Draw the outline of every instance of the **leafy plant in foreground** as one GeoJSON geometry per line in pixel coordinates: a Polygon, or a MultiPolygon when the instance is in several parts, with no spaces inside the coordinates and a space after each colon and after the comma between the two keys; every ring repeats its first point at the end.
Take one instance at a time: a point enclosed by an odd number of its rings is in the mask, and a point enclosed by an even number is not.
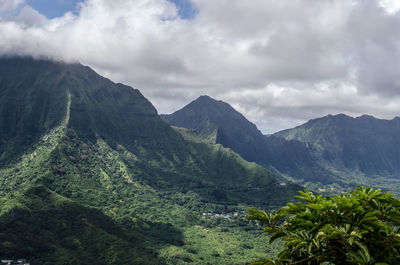
{"type": "Polygon", "coordinates": [[[396,199],[389,193],[383,193],[379,190],[361,186],[348,194],[341,194],[328,199],[320,195],[316,195],[310,191],[300,192],[300,196],[295,197],[304,202],[290,203],[276,211],[271,212],[254,209],[249,209],[248,219],[259,221],[266,227],[262,230],[271,236],[270,242],[280,238],[284,243],[284,248],[275,260],[271,259],[260,261],[254,264],[342,264],[374,264],[378,265],[389,264],[400,264],[400,235],[399,231],[400,219],[400,200],[396,199]]]}

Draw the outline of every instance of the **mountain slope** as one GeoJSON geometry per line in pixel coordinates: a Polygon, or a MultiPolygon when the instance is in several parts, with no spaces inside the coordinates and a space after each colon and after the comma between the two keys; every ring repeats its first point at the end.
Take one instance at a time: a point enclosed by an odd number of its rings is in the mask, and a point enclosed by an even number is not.
{"type": "Polygon", "coordinates": [[[245,159],[249,161],[255,162],[284,176],[299,181],[308,181],[331,182],[334,175],[327,171],[314,161],[306,145],[298,141],[290,141],[274,136],[265,136],[258,130],[256,126],[247,119],[228,104],[224,102],[215,100],[207,96],[201,96],[183,108],[170,115],[162,115],[161,117],[170,124],[175,126],[187,128],[193,130],[198,136],[215,142],[230,148],[239,154],[245,159]]]}
{"type": "Polygon", "coordinates": [[[354,178],[357,174],[364,177],[364,181],[375,185],[379,183],[378,178],[382,181],[381,185],[389,187],[397,182],[400,175],[400,118],[395,118],[392,120],[382,120],[366,115],[355,118],[350,117],[343,114],[333,116],[329,115],[321,118],[315,119],[295,128],[282,131],[275,134],[275,136],[282,137],[288,140],[298,140],[310,146],[313,151],[313,156],[323,164],[341,173],[341,175],[349,181],[358,182],[354,178]]]}
{"type": "MultiPolygon", "coordinates": [[[[0,244],[7,246],[1,254],[17,258],[17,254],[23,254],[34,260],[41,255],[58,261],[53,264],[77,264],[61,260],[66,255],[79,259],[94,237],[106,238],[113,250],[108,254],[110,258],[106,263],[101,256],[87,256],[86,261],[99,264],[134,264],[136,259],[138,264],[164,263],[185,264],[213,263],[228,264],[251,261],[264,254],[265,250],[255,248],[247,254],[233,249],[228,257],[217,254],[208,248],[219,241],[198,243],[199,238],[210,230],[223,239],[224,234],[217,231],[218,227],[242,224],[241,217],[216,221],[211,218],[201,218],[205,212],[220,213],[241,212],[250,206],[263,207],[277,207],[292,199],[299,187],[294,185],[281,186],[270,172],[255,164],[246,162],[230,150],[203,142],[186,140],[159,117],[154,107],[136,90],[121,84],[116,84],[98,75],[89,68],[78,64],[69,64],[24,58],[1,58],[0,63],[0,177],[1,219],[5,227],[12,223],[19,227],[25,227],[23,220],[27,213],[41,214],[31,209],[30,201],[36,198],[26,191],[43,189],[54,197],[64,198],[74,204],[77,211],[70,214],[86,216],[93,206],[103,213],[93,235],[89,238],[81,237],[73,227],[82,227],[81,219],[67,218],[62,214],[65,210],[63,203],[48,202],[45,195],[42,202],[37,202],[52,210],[45,213],[50,224],[54,224],[53,217],[62,220],[72,239],[87,242],[79,249],[53,242],[56,247],[51,250],[37,250],[32,240],[25,246],[34,252],[16,252],[20,240],[9,231],[2,236],[0,244]],[[100,223],[107,223],[110,216],[115,223],[115,229],[128,229],[128,232],[109,234],[100,223]],[[133,249],[127,257],[118,252],[118,244],[133,249]],[[18,201],[29,202],[20,215],[13,215],[20,207],[18,201]],[[116,257],[126,260],[131,259],[133,263],[118,262],[116,257]],[[143,238],[138,245],[132,245],[136,238],[143,238]],[[194,252],[189,245],[196,245],[199,249],[194,252]],[[133,239],[126,238],[134,232],[133,239]],[[195,230],[198,237],[192,237],[195,230]],[[16,198],[17,203],[11,203],[16,198]]],[[[242,245],[244,229],[235,228],[230,233],[235,240],[232,244],[242,245]]],[[[37,231],[55,235],[60,227],[51,225],[47,230],[38,223],[32,223],[37,231]]],[[[232,246],[222,245],[221,254],[232,246]]],[[[99,244],[96,251],[105,247],[99,244]]],[[[253,240],[259,234],[252,234],[253,240]]]]}
{"type": "Polygon", "coordinates": [[[2,213],[0,217],[0,243],[0,253],[7,253],[8,257],[27,257],[32,264],[81,264],[96,261],[96,264],[161,264],[165,262],[143,246],[140,242],[147,241],[157,244],[160,240],[150,236],[144,236],[144,231],[139,229],[129,229],[120,225],[97,209],[83,206],[51,191],[42,186],[36,186],[28,189],[14,198],[1,202],[2,213]]]}
{"type": "Polygon", "coordinates": [[[4,151],[6,147],[18,150],[20,146],[25,147],[30,143],[37,141],[39,137],[58,125],[68,112],[68,128],[73,129],[80,137],[93,141],[98,136],[111,144],[118,143],[133,146],[134,139],[145,140],[151,138],[173,139],[177,137],[165,124],[160,122],[155,109],[141,94],[138,90],[120,84],[116,84],[98,75],[89,68],[78,64],[51,63],[47,61],[23,59],[3,59],[0,65],[1,105],[1,127],[0,135],[2,143],[0,146],[4,151]],[[70,99],[71,104],[67,106],[70,99]]]}
{"type": "Polygon", "coordinates": [[[357,118],[353,118],[345,115],[328,116],[310,121],[305,124],[292,129],[285,130],[269,136],[263,136],[256,127],[226,103],[203,96],[189,104],[182,109],[170,115],[163,115],[162,118],[173,125],[192,129],[195,133],[204,138],[209,139],[207,132],[215,132],[214,141],[231,148],[248,161],[253,161],[309,188],[327,192],[341,192],[358,185],[368,185],[398,194],[398,187],[400,187],[400,136],[400,117],[392,120],[381,120],[365,115],[357,118]]]}
{"type": "Polygon", "coordinates": [[[236,149],[241,148],[245,144],[253,141],[262,136],[261,132],[257,129],[255,125],[247,121],[243,115],[236,111],[228,104],[224,102],[215,100],[207,96],[202,96],[192,102],[183,108],[170,115],[162,115],[161,117],[170,124],[175,126],[187,128],[194,130],[199,137],[211,140],[215,143],[219,140],[229,141],[234,143],[238,140],[236,149]],[[227,133],[221,140],[221,132],[234,132],[235,136],[227,133]],[[216,138],[220,136],[220,140],[216,138]]]}

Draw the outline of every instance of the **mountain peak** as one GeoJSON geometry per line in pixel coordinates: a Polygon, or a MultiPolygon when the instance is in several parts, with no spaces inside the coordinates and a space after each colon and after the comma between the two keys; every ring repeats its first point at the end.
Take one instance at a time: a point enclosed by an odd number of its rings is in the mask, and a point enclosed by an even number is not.
{"type": "Polygon", "coordinates": [[[203,95],[198,98],[187,105],[183,108],[169,115],[164,115],[161,117],[171,125],[186,128],[193,130],[202,138],[211,140],[216,143],[217,134],[218,132],[220,137],[222,134],[227,135],[233,132],[247,131],[243,135],[247,134],[248,132],[259,137],[263,137],[261,133],[254,124],[249,121],[240,113],[227,103],[223,101],[214,99],[207,95],[203,95]]]}
{"type": "Polygon", "coordinates": [[[360,116],[355,118],[355,119],[359,120],[372,121],[377,120],[374,116],[366,114],[364,114],[360,116]]]}
{"type": "Polygon", "coordinates": [[[217,108],[225,108],[230,111],[235,112],[237,111],[233,108],[227,103],[221,100],[218,100],[211,97],[207,95],[201,95],[195,100],[188,104],[187,106],[197,105],[198,106],[207,106],[207,108],[202,111],[207,111],[207,109],[210,111],[216,110],[214,109],[210,109],[210,107],[217,108]]]}
{"type": "Polygon", "coordinates": [[[221,100],[218,100],[208,95],[203,95],[199,96],[196,100],[193,101],[195,102],[199,101],[204,102],[209,102],[216,103],[218,103],[216,104],[221,103],[229,105],[229,104],[221,100]]]}
{"type": "Polygon", "coordinates": [[[202,95],[198,97],[195,101],[200,100],[216,100],[211,97],[207,95],[202,95]]]}
{"type": "Polygon", "coordinates": [[[256,126],[228,104],[222,101],[218,101],[207,96],[201,96],[180,110],[172,114],[163,117],[169,124],[193,130],[200,137],[229,148],[240,154],[243,158],[249,161],[258,163],[268,168],[272,168],[276,172],[280,172],[284,176],[290,175],[293,177],[302,178],[309,175],[309,179],[316,179],[326,181],[330,175],[312,160],[309,152],[304,144],[296,141],[287,141],[281,138],[271,136],[266,137],[258,130],[256,126]]]}
{"type": "MultiPolygon", "coordinates": [[[[130,143],[135,138],[140,138],[155,134],[159,131],[150,129],[146,133],[146,128],[140,127],[137,123],[146,120],[159,120],[156,110],[150,102],[137,90],[121,84],[117,84],[99,75],[90,68],[77,63],[69,64],[61,62],[25,57],[5,57],[0,59],[0,113],[4,115],[0,119],[0,152],[7,150],[15,154],[15,146],[27,146],[39,140],[41,136],[62,124],[66,127],[75,131],[79,136],[92,140],[99,136],[113,143],[130,143]],[[19,101],[9,101],[15,98],[19,101]]],[[[160,122],[162,126],[167,127],[164,123],[160,122]]]]}
{"type": "Polygon", "coordinates": [[[348,115],[341,113],[337,114],[334,115],[330,114],[324,117],[323,117],[319,119],[324,119],[329,118],[327,119],[342,120],[351,119],[352,117],[348,115]]]}

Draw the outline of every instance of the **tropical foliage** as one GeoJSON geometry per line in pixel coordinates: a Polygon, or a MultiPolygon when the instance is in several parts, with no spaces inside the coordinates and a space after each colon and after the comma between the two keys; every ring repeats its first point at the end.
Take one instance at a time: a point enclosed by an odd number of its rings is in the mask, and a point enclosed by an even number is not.
{"type": "Polygon", "coordinates": [[[265,226],[264,231],[271,236],[270,242],[279,239],[283,241],[284,247],[276,259],[269,259],[254,263],[257,264],[379,264],[400,264],[400,236],[399,232],[400,218],[400,200],[396,199],[389,193],[383,193],[379,190],[360,186],[352,192],[335,196],[329,199],[325,198],[321,195],[317,195],[309,191],[301,192],[297,198],[302,201],[295,203],[289,203],[277,211],[271,212],[253,209],[249,209],[248,219],[259,221],[265,226]]]}

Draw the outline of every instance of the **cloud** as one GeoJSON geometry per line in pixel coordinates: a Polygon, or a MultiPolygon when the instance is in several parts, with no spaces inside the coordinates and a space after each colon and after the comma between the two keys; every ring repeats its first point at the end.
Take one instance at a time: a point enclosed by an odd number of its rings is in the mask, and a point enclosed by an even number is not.
{"type": "Polygon", "coordinates": [[[17,8],[19,6],[25,2],[24,0],[2,0],[0,3],[0,14],[6,11],[13,10],[17,8]]]}
{"type": "Polygon", "coordinates": [[[14,21],[15,22],[23,28],[32,27],[40,27],[45,25],[48,21],[45,16],[41,14],[30,6],[29,5],[25,5],[20,11],[18,15],[16,16],[11,16],[7,19],[10,21],[14,21]]]}
{"type": "Polygon", "coordinates": [[[360,94],[356,86],[350,83],[334,82],[323,82],[305,86],[302,84],[293,85],[293,83],[270,84],[263,88],[257,89],[249,89],[228,93],[225,97],[227,102],[232,102],[234,107],[242,113],[246,113],[249,118],[257,123],[258,127],[263,131],[267,133],[271,133],[281,129],[292,127],[304,123],[305,119],[309,119],[321,117],[330,114],[334,114],[343,113],[352,116],[358,116],[372,113],[379,118],[386,118],[390,119],[399,115],[399,104],[400,96],[389,98],[371,94],[368,95],[360,94]]]}
{"type": "Polygon", "coordinates": [[[390,14],[393,14],[399,11],[400,9],[400,2],[396,0],[381,0],[379,4],[390,14]]]}
{"type": "MultiPolygon", "coordinates": [[[[0,20],[0,54],[16,54],[52,57],[68,61],[80,61],[115,81],[126,83],[139,89],[151,100],[161,113],[172,112],[200,95],[206,94],[230,102],[267,133],[296,125],[308,119],[331,113],[342,112],[353,115],[367,113],[386,118],[390,118],[400,113],[399,97],[400,93],[400,17],[395,1],[375,0],[332,0],[328,1],[310,0],[254,0],[250,1],[232,0],[191,0],[198,13],[188,19],[179,15],[182,11],[172,2],[165,0],[87,0],[79,5],[77,15],[70,12],[61,17],[48,20],[28,6],[23,7],[19,14],[0,20]]],[[[6,1],[8,9],[17,7],[22,1],[6,1]]],[[[0,4],[0,11],[7,9],[0,4]]]]}

